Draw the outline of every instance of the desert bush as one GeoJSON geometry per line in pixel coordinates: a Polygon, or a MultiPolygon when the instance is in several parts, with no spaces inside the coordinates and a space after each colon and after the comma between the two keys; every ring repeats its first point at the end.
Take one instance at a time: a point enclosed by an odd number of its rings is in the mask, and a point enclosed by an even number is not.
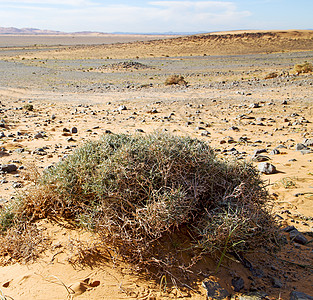
{"type": "Polygon", "coordinates": [[[43,175],[30,191],[22,198],[12,211],[14,216],[10,215],[10,223],[21,222],[49,217],[61,217],[75,222],[76,226],[87,228],[96,232],[103,243],[128,260],[141,265],[151,263],[152,259],[159,257],[161,245],[160,240],[186,227],[193,238],[194,247],[203,251],[212,253],[221,251],[226,246],[229,251],[253,248],[260,245],[272,235],[274,226],[273,218],[268,210],[269,196],[257,170],[251,164],[235,161],[224,161],[216,157],[213,150],[204,142],[186,137],[180,137],[164,134],[155,133],[145,136],[136,136],[107,134],[98,141],[88,142],[62,161],[45,171],[43,175]]]}
{"type": "Polygon", "coordinates": [[[276,72],[272,72],[268,74],[265,76],[265,79],[272,79],[278,77],[278,73],[276,72]]]}
{"type": "Polygon", "coordinates": [[[177,75],[172,75],[168,77],[165,82],[165,85],[187,85],[187,82],[185,81],[183,76],[177,75]]]}
{"type": "Polygon", "coordinates": [[[304,73],[312,72],[313,70],[313,65],[311,63],[307,62],[303,63],[305,64],[296,64],[294,67],[295,72],[299,74],[304,73]]]}
{"type": "Polygon", "coordinates": [[[32,104],[26,104],[25,106],[24,104],[24,109],[28,111],[33,111],[33,107],[34,108],[32,104]]]}

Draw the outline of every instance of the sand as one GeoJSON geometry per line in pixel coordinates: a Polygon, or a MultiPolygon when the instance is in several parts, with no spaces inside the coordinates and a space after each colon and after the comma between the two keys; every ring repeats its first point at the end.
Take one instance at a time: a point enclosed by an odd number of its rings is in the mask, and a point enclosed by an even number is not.
{"type": "MultiPolygon", "coordinates": [[[[304,154],[296,150],[296,144],[313,137],[313,77],[312,73],[296,75],[293,69],[294,64],[313,60],[311,31],[296,33],[292,31],[287,33],[271,32],[272,38],[277,41],[266,42],[273,53],[269,54],[260,40],[268,39],[268,35],[246,37],[240,33],[230,33],[237,40],[223,48],[219,39],[208,48],[205,38],[189,37],[159,42],[154,54],[148,57],[151,51],[150,42],[110,46],[96,46],[62,49],[51,52],[28,49],[28,55],[15,49],[10,52],[1,52],[1,66],[6,73],[0,77],[0,119],[5,120],[5,128],[0,128],[5,136],[0,139],[0,164],[13,163],[24,168],[13,173],[0,175],[0,200],[8,201],[24,192],[31,183],[24,174],[33,164],[41,173],[44,168],[68,155],[87,140],[95,140],[107,130],[118,133],[143,134],[159,130],[179,135],[188,135],[208,142],[221,157],[251,160],[256,149],[263,149],[278,172],[270,175],[262,175],[275,199],[273,209],[282,227],[293,225],[311,241],[313,229],[313,153],[304,154]],[[119,70],[112,68],[113,64],[131,59],[152,68],[119,70]],[[174,73],[182,74],[188,82],[188,86],[164,86],[165,78],[174,73]],[[280,75],[276,78],[264,80],[265,75],[275,71],[280,75]],[[78,133],[65,133],[63,128],[70,129],[77,127],[78,133]],[[46,155],[35,154],[37,148],[43,148],[46,155]],[[244,38],[249,40],[249,51],[245,51],[244,38]],[[280,154],[270,155],[271,151],[278,147],[280,154]],[[111,67],[110,71],[102,72],[102,65],[111,67]],[[33,105],[32,112],[25,109],[27,104],[33,105]],[[120,105],[125,105],[128,110],[118,111],[120,105]],[[279,51],[285,46],[289,53],[279,51]],[[14,183],[21,183],[20,187],[13,188],[14,183]],[[43,137],[34,138],[39,131],[43,137]],[[234,48],[237,44],[244,45],[238,49],[234,48]],[[228,56],[212,56],[218,54],[228,54],[228,56]],[[145,133],[138,133],[139,128],[145,133]]],[[[182,287],[182,281],[170,282],[167,287],[160,289],[161,275],[158,281],[147,278],[125,262],[99,259],[84,267],[75,264],[78,239],[92,243],[95,237],[89,233],[75,230],[44,220],[37,225],[52,238],[51,246],[36,261],[14,263],[0,268],[0,289],[6,295],[16,299],[65,299],[69,295],[79,299],[173,299],[178,298],[205,299],[205,291],[200,282],[212,274],[227,290],[232,291],[231,279],[238,275],[245,280],[245,293],[256,287],[273,299],[289,299],[290,292],[295,290],[312,295],[313,278],[312,273],[312,243],[302,245],[291,242],[287,233],[287,244],[273,257],[263,249],[247,255],[248,259],[265,274],[262,278],[251,278],[250,271],[239,262],[226,259],[219,271],[215,274],[216,261],[209,259],[196,267],[190,277],[184,279],[193,289],[182,287]],[[273,286],[273,278],[278,278],[282,286],[278,288],[273,286]]]]}

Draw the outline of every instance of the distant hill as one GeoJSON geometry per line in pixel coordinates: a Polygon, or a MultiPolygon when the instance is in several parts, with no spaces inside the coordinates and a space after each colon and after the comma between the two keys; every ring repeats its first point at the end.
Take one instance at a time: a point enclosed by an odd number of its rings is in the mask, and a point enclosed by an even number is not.
{"type": "Polygon", "coordinates": [[[13,34],[17,35],[24,34],[32,34],[36,35],[45,34],[61,34],[63,33],[59,31],[47,30],[43,30],[35,28],[21,28],[21,29],[13,27],[0,27],[0,34],[13,34]]]}

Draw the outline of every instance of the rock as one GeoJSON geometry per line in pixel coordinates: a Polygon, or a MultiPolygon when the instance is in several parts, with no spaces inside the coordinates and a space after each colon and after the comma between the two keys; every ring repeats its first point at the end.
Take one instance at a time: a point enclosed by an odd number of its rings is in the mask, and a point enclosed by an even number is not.
{"type": "Polygon", "coordinates": [[[295,149],[296,151],[307,150],[308,150],[308,147],[301,143],[297,143],[299,144],[296,144],[295,149]]]}
{"type": "Polygon", "coordinates": [[[258,149],[254,151],[253,156],[255,156],[262,153],[267,153],[267,150],[265,149],[258,149]]]}
{"type": "Polygon", "coordinates": [[[244,288],[244,280],[240,277],[237,277],[233,278],[231,282],[232,282],[232,285],[235,292],[238,292],[244,288]]]}
{"type": "Polygon", "coordinates": [[[275,277],[273,277],[271,278],[272,286],[275,288],[282,288],[283,286],[283,285],[279,279],[275,277]]]}
{"type": "Polygon", "coordinates": [[[272,174],[276,173],[276,167],[273,165],[267,162],[262,162],[258,165],[258,169],[261,173],[268,174],[272,174]]]}
{"type": "Polygon", "coordinates": [[[250,106],[249,104],[249,108],[259,108],[260,107],[259,103],[252,103],[250,106]]]}
{"type": "Polygon", "coordinates": [[[313,152],[313,151],[308,149],[309,150],[302,150],[300,151],[302,155],[309,154],[313,152]]]}
{"type": "Polygon", "coordinates": [[[12,185],[13,188],[22,188],[23,187],[22,183],[18,182],[14,182],[12,185]]]}
{"type": "Polygon", "coordinates": [[[289,232],[290,238],[292,240],[297,243],[304,245],[308,243],[308,241],[305,236],[296,229],[294,229],[289,232]]]}
{"type": "Polygon", "coordinates": [[[211,299],[221,300],[229,296],[229,293],[225,289],[221,287],[219,283],[211,280],[207,280],[207,281],[202,282],[202,286],[207,290],[207,298],[213,298],[211,299]]]}
{"type": "Polygon", "coordinates": [[[75,139],[71,138],[73,137],[68,137],[70,138],[67,138],[67,142],[75,142],[75,139]]]}
{"type": "Polygon", "coordinates": [[[74,134],[78,133],[78,129],[76,127],[72,127],[71,129],[71,133],[74,134]]]}
{"type": "Polygon", "coordinates": [[[144,130],[140,129],[136,129],[135,132],[144,133],[144,130]]]}
{"type": "Polygon", "coordinates": [[[276,155],[280,154],[280,151],[277,149],[273,149],[270,153],[270,155],[276,155]]]}
{"type": "Polygon", "coordinates": [[[34,138],[37,139],[45,137],[39,132],[40,133],[35,134],[34,138]]]}
{"type": "Polygon", "coordinates": [[[290,293],[290,300],[313,300],[313,296],[311,296],[301,292],[294,291],[290,293]]]}
{"type": "Polygon", "coordinates": [[[0,138],[6,137],[5,136],[4,132],[0,132],[0,138]]]}
{"type": "Polygon", "coordinates": [[[71,131],[69,129],[65,128],[63,128],[63,132],[69,133],[71,131]]]}
{"type": "Polygon", "coordinates": [[[15,172],[17,170],[17,166],[14,164],[3,164],[5,165],[0,165],[0,171],[8,173],[15,172]]]}
{"type": "Polygon", "coordinates": [[[304,145],[308,147],[311,146],[313,146],[313,138],[309,138],[311,139],[305,139],[303,142],[304,145]]]}
{"type": "Polygon", "coordinates": [[[267,299],[267,295],[266,293],[256,292],[251,292],[251,293],[239,295],[235,295],[237,296],[231,298],[231,300],[235,299],[238,300],[260,300],[267,299]]]}
{"type": "Polygon", "coordinates": [[[287,232],[289,232],[293,230],[295,230],[297,229],[293,226],[286,226],[286,227],[282,229],[282,231],[287,232]]]}
{"type": "Polygon", "coordinates": [[[269,157],[261,155],[257,155],[253,157],[252,160],[258,162],[262,162],[269,161],[270,159],[269,157]]]}
{"type": "Polygon", "coordinates": [[[124,110],[127,110],[126,106],[122,105],[118,107],[118,111],[120,111],[120,112],[124,110]]]}
{"type": "Polygon", "coordinates": [[[43,148],[42,148],[38,148],[34,150],[33,153],[34,154],[43,156],[48,154],[47,153],[43,148]]]}

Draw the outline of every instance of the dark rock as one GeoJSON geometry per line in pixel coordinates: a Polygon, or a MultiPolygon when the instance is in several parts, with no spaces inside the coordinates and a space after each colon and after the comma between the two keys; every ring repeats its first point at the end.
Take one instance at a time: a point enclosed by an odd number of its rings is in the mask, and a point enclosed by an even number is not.
{"type": "Polygon", "coordinates": [[[235,292],[238,292],[244,288],[244,280],[240,277],[237,277],[233,278],[231,282],[232,282],[232,285],[235,292]]]}
{"type": "Polygon", "coordinates": [[[290,293],[290,300],[313,300],[313,296],[311,296],[301,292],[294,291],[290,293]]]}
{"type": "Polygon", "coordinates": [[[270,159],[269,157],[261,155],[257,155],[252,158],[254,160],[252,161],[258,162],[262,162],[269,161],[270,159]]]}
{"type": "Polygon", "coordinates": [[[294,229],[289,232],[290,238],[292,240],[297,243],[304,245],[308,243],[308,241],[305,236],[296,229],[294,229]]]}
{"type": "Polygon", "coordinates": [[[258,165],[258,169],[261,173],[268,174],[272,174],[276,173],[276,167],[273,165],[267,162],[262,162],[258,165]]]}
{"type": "Polygon", "coordinates": [[[225,289],[221,287],[219,283],[214,281],[208,280],[203,282],[202,281],[202,285],[207,291],[207,296],[210,300],[210,298],[218,300],[221,300],[229,296],[229,293],[225,289]]]}
{"type": "Polygon", "coordinates": [[[35,134],[34,138],[37,139],[45,137],[39,132],[40,133],[35,134]]]}
{"type": "Polygon", "coordinates": [[[254,151],[253,156],[255,156],[262,153],[267,153],[267,150],[265,149],[258,149],[254,151]]]}
{"type": "Polygon", "coordinates": [[[0,171],[8,173],[15,172],[17,170],[17,166],[14,164],[3,164],[5,165],[0,165],[0,171]]]}
{"type": "Polygon", "coordinates": [[[72,127],[71,129],[71,133],[74,134],[78,133],[78,129],[76,127],[72,127]]]}
{"type": "Polygon", "coordinates": [[[135,132],[144,133],[144,130],[140,129],[136,129],[135,132]]]}
{"type": "Polygon", "coordinates": [[[47,155],[47,152],[42,148],[38,148],[34,150],[33,153],[34,154],[42,156],[47,155]]]}
{"type": "Polygon", "coordinates": [[[287,226],[281,230],[285,231],[283,232],[289,232],[296,229],[294,226],[287,226]]]}
{"type": "Polygon", "coordinates": [[[279,279],[275,277],[273,277],[271,278],[272,286],[275,288],[282,288],[283,286],[283,285],[279,279]]]}
{"type": "Polygon", "coordinates": [[[5,136],[4,132],[0,132],[0,138],[6,137],[5,136]]]}
{"type": "Polygon", "coordinates": [[[63,132],[69,133],[71,131],[69,129],[65,128],[63,128],[63,132]]]}
{"type": "Polygon", "coordinates": [[[308,147],[301,143],[297,143],[299,144],[296,144],[295,149],[296,151],[307,150],[308,150],[308,147]]]}

